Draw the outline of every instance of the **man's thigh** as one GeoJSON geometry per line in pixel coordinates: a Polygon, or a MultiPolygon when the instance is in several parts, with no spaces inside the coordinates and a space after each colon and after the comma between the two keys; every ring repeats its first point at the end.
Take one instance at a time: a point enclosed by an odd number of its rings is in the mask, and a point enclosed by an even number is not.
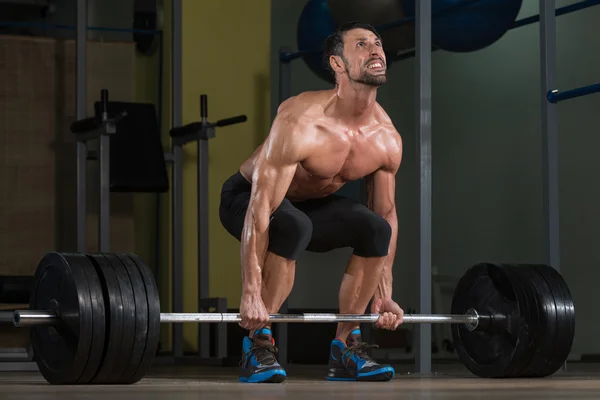
{"type": "Polygon", "coordinates": [[[293,202],[294,206],[306,214],[312,222],[313,230],[311,239],[307,247],[307,251],[318,252],[327,252],[338,248],[351,247],[355,249],[354,253],[365,257],[380,256],[387,254],[391,229],[386,221],[363,204],[349,198],[337,195],[332,195],[325,198],[312,200],[304,202],[293,202]]]}
{"type": "MultiPolygon", "coordinates": [[[[312,224],[309,218],[301,211],[294,207],[288,199],[284,199],[271,216],[269,226],[268,251],[288,259],[297,259],[300,253],[305,250],[312,233],[312,224]]],[[[220,214],[220,219],[225,229],[233,236],[241,241],[251,194],[249,184],[246,191],[244,187],[233,190],[224,190],[221,195],[220,214]]]]}

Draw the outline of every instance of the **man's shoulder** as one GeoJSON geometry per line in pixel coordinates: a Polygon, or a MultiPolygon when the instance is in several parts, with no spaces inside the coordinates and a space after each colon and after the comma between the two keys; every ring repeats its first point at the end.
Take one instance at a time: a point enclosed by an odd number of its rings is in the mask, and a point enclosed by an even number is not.
{"type": "Polygon", "coordinates": [[[304,140],[312,137],[311,134],[323,115],[323,103],[322,98],[327,95],[324,91],[320,92],[314,91],[312,92],[303,92],[288,99],[281,103],[277,111],[274,124],[274,128],[271,133],[288,137],[300,136],[304,140]]]}
{"type": "Polygon", "coordinates": [[[331,90],[322,90],[320,91],[305,91],[289,98],[281,103],[278,109],[278,114],[283,112],[294,115],[299,116],[299,117],[308,114],[322,112],[325,104],[331,97],[331,90]]]}

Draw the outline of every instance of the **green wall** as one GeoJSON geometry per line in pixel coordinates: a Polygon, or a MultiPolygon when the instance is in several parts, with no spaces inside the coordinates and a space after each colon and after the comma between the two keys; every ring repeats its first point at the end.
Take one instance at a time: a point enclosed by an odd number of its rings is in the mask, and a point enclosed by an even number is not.
{"type": "MultiPolygon", "coordinates": [[[[209,229],[210,296],[227,298],[229,307],[238,307],[241,290],[241,271],[239,255],[239,243],[228,235],[221,225],[218,216],[221,185],[252,152],[268,133],[270,105],[269,55],[270,45],[270,0],[211,2],[202,2],[194,0],[183,0],[183,44],[183,124],[200,121],[200,94],[208,94],[208,115],[210,121],[241,114],[248,115],[247,123],[217,129],[217,137],[209,141],[209,229]]],[[[184,147],[184,230],[183,235],[184,293],[184,312],[197,312],[197,206],[196,183],[197,154],[195,143],[184,147]]],[[[159,270],[158,280],[163,311],[169,311],[171,306],[171,193],[160,195],[159,270]]],[[[152,265],[155,258],[155,196],[136,196],[136,251],[152,265]]],[[[165,1],[164,29],[163,118],[162,137],[166,152],[171,150],[168,132],[171,126],[171,75],[170,60],[171,54],[170,1],[165,1]]],[[[156,57],[138,56],[138,101],[157,101],[158,64],[156,57]]],[[[185,351],[196,349],[197,325],[184,326],[185,351]]],[[[170,326],[164,324],[161,339],[163,349],[170,349],[170,326]]]]}
{"type": "MultiPolygon", "coordinates": [[[[208,94],[208,117],[212,121],[241,114],[247,115],[248,119],[246,123],[218,129],[216,137],[209,142],[209,229],[210,297],[227,297],[229,307],[238,307],[241,293],[241,272],[238,242],[229,236],[220,224],[218,211],[221,186],[226,179],[238,170],[239,166],[253,151],[258,142],[268,133],[270,88],[269,84],[270,0],[231,0],[224,2],[202,2],[195,0],[183,0],[183,124],[198,121],[200,117],[200,94],[208,94]]],[[[196,145],[189,145],[184,150],[184,310],[190,312],[197,311],[197,248],[196,145]]],[[[187,325],[184,334],[189,345],[195,346],[197,325],[187,325]]]]}

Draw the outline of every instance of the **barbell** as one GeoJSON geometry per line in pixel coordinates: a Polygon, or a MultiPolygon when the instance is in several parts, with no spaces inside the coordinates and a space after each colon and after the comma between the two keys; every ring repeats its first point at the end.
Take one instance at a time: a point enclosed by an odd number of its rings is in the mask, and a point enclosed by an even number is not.
{"type": "MultiPolygon", "coordinates": [[[[12,323],[17,327],[31,327],[31,341],[35,360],[42,375],[50,384],[132,384],[142,379],[153,363],[157,350],[161,323],[236,323],[241,321],[239,313],[161,313],[158,289],[148,266],[135,254],[90,253],[51,253],[45,255],[37,266],[28,310],[14,310],[12,323]]],[[[452,336],[459,359],[475,376],[489,378],[545,377],[554,373],[565,363],[572,345],[575,327],[574,304],[567,284],[557,271],[545,265],[478,263],[467,270],[458,283],[452,299],[450,314],[426,315],[405,314],[403,323],[429,323],[452,324],[452,336]]],[[[304,313],[300,314],[272,314],[269,321],[292,323],[377,322],[379,314],[304,313]]]]}

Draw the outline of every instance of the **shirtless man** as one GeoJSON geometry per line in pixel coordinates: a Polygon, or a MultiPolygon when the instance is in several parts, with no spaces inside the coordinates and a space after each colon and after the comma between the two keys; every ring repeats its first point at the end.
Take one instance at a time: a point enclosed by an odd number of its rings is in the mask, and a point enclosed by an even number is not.
{"type": "MultiPolygon", "coordinates": [[[[223,186],[221,195],[220,218],[225,229],[241,242],[243,288],[240,307],[241,326],[250,331],[243,341],[241,382],[282,382],[287,375],[276,359],[276,350],[269,323],[269,314],[277,313],[292,290],[296,260],[302,251],[324,252],[343,247],[354,248],[338,292],[340,313],[363,314],[372,299],[371,313],[382,314],[376,325],[380,328],[395,330],[402,321],[403,311],[392,298],[392,270],[397,238],[397,220],[395,204],[395,176],[402,159],[402,142],[389,117],[376,101],[377,88],[386,82],[386,60],[379,34],[370,25],[351,23],[342,27],[325,42],[325,55],[337,85],[331,90],[302,93],[281,103],[267,139],[223,186]],[[345,183],[365,177],[368,190],[368,206],[335,194],[345,183]]],[[[328,379],[386,381],[394,377],[392,366],[376,364],[365,352],[368,345],[361,341],[359,323],[339,323],[330,349],[328,379]]]]}

